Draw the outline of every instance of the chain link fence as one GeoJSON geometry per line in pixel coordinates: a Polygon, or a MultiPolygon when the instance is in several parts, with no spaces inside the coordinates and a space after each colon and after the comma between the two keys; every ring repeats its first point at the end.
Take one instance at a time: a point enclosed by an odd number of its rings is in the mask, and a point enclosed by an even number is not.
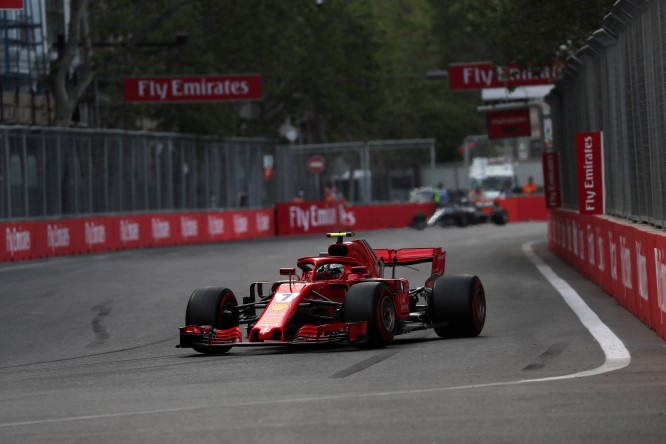
{"type": "Polygon", "coordinates": [[[578,210],[578,199],[575,134],[584,131],[603,131],[604,141],[605,206],[606,213],[666,228],[666,1],[629,1],[619,0],[605,18],[602,29],[595,32],[584,46],[569,61],[563,77],[548,98],[554,118],[554,147],[560,154],[563,207],[578,210]]]}
{"type": "Polygon", "coordinates": [[[289,201],[302,189],[307,201],[324,199],[324,190],[335,188],[349,203],[365,203],[385,201],[406,201],[410,189],[421,185],[421,170],[434,166],[434,139],[310,145],[278,145],[272,140],[235,138],[219,139],[164,133],[64,129],[40,127],[0,126],[0,220],[28,219],[82,215],[272,207],[276,202],[289,201]],[[324,161],[321,172],[314,173],[307,168],[312,156],[321,156],[324,161]]]}

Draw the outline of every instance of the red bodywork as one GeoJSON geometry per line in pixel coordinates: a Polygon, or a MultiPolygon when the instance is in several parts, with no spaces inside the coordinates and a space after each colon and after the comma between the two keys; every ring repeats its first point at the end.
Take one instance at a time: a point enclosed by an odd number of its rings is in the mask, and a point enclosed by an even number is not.
{"type": "Polygon", "coordinates": [[[393,295],[398,321],[407,321],[410,316],[410,289],[408,280],[400,278],[384,278],[384,268],[432,262],[430,276],[425,283],[425,287],[431,286],[434,279],[444,274],[446,253],[440,248],[372,249],[364,239],[331,244],[327,252],[318,256],[300,258],[297,262],[298,269],[281,269],[281,274],[288,274],[290,280],[272,283],[255,283],[251,288],[251,296],[243,299],[243,304],[238,306],[239,312],[249,311],[252,316],[255,306],[266,306],[256,322],[248,322],[247,342],[243,342],[240,327],[221,330],[206,326],[185,326],[180,329],[181,346],[188,347],[193,341],[206,346],[228,346],[339,342],[352,343],[363,339],[366,331],[366,322],[347,323],[338,318],[348,291],[353,285],[361,282],[378,281],[388,286],[393,295]],[[344,269],[341,276],[327,277],[318,271],[332,263],[344,269]],[[260,289],[266,286],[272,287],[268,295],[262,295],[260,289]],[[254,292],[258,288],[259,292],[257,301],[254,292]]]}

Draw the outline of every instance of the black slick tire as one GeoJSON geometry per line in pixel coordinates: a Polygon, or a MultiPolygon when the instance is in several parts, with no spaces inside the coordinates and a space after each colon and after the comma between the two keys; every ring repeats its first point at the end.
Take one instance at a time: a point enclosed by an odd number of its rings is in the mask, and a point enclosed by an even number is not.
{"type": "Polygon", "coordinates": [[[499,225],[505,225],[507,224],[509,219],[508,214],[508,212],[504,209],[500,209],[493,211],[493,212],[491,216],[491,220],[494,224],[499,225]]]}
{"type": "MultiPolygon", "coordinates": [[[[235,296],[229,288],[207,287],[194,290],[187,304],[185,324],[190,325],[202,326],[206,325],[220,329],[228,329],[239,325],[237,311],[235,308],[238,304],[235,296]]],[[[194,350],[201,353],[212,354],[218,354],[227,352],[232,347],[222,347],[218,346],[212,347],[193,345],[194,350]]]]}
{"type": "Polygon", "coordinates": [[[397,316],[393,292],[386,285],[380,282],[363,282],[352,286],[348,291],[343,308],[343,318],[345,322],[367,322],[366,341],[353,344],[361,348],[383,348],[391,343],[397,331],[397,316]]]}
{"type": "Polygon", "coordinates": [[[434,329],[437,335],[444,338],[459,337],[474,337],[480,334],[485,324],[486,312],[486,302],[484,289],[479,277],[471,275],[451,275],[439,277],[434,284],[432,298],[430,303],[432,316],[435,323],[446,323],[446,325],[439,326],[434,329]]]}

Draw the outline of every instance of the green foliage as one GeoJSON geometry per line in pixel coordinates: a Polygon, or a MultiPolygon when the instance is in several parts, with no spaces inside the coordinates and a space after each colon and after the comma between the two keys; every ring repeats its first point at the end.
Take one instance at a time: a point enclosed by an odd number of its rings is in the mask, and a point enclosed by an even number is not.
{"type": "Polygon", "coordinates": [[[581,47],[592,33],[601,26],[602,19],[611,9],[616,0],[570,0],[548,1],[516,0],[464,0],[470,22],[479,29],[489,44],[500,56],[495,62],[504,64],[515,62],[521,65],[531,63],[540,64],[547,63],[554,59],[564,59],[581,47]]]}
{"type": "Polygon", "coordinates": [[[598,25],[602,16],[609,10],[612,0],[539,2],[520,0],[328,0],[319,8],[313,0],[144,0],[110,0],[96,3],[92,21],[95,41],[172,41],[177,32],[188,32],[188,44],[178,47],[144,47],[138,44],[123,52],[112,48],[100,48],[95,51],[105,125],[132,128],[153,121],[155,129],[222,136],[257,136],[277,138],[279,127],[288,119],[300,129],[299,143],[376,139],[436,137],[439,162],[458,158],[457,148],[467,135],[485,133],[485,119],[475,111],[481,103],[480,93],[449,92],[446,79],[426,80],[427,71],[446,69],[449,63],[488,60],[500,63],[550,60],[558,55],[559,48],[577,48],[598,25]],[[264,100],[251,104],[122,105],[121,77],[132,75],[225,74],[234,73],[262,73],[264,100]]]}
{"type": "MultiPolygon", "coordinates": [[[[442,37],[442,33],[456,37],[456,44],[468,40],[460,7],[446,7],[434,0],[328,0],[319,8],[312,0],[268,1],[264,0],[228,0],[150,1],[111,0],[97,6],[94,16],[95,41],[127,42],[140,36],[143,42],[171,42],[176,32],[188,32],[187,45],[180,47],[147,47],[136,45],[119,56],[117,48],[98,48],[95,52],[105,126],[133,128],[153,121],[156,129],[222,136],[249,136],[278,137],[278,129],[288,118],[302,130],[299,142],[309,142],[436,137],[439,160],[453,159],[464,135],[483,131],[483,120],[474,109],[480,102],[478,93],[449,93],[446,80],[426,80],[425,72],[445,68],[450,60],[444,55],[457,52],[442,37]],[[120,78],[132,75],[223,74],[230,73],[262,73],[264,100],[250,105],[232,104],[123,105],[120,78]],[[114,63],[106,63],[113,55],[114,63]]],[[[465,46],[466,56],[474,58],[473,52],[484,46],[481,42],[465,46]]]]}

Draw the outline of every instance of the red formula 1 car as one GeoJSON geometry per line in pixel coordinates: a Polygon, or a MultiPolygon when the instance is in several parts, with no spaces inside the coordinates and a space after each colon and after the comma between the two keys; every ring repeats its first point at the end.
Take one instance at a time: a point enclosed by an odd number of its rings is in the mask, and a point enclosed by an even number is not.
{"type": "Polygon", "coordinates": [[[365,240],[344,241],[344,237],[353,237],[353,232],[326,234],[338,240],[317,256],[298,259],[297,268],[280,268],[280,274],[289,278],[278,282],[255,282],[250,287],[250,295],[239,304],[233,292],[227,288],[210,287],[194,290],[187,304],[185,326],[180,328],[180,347],[193,349],[202,353],[224,353],[234,346],[257,346],[314,343],[342,343],[362,347],[383,347],[391,343],[395,335],[431,328],[441,337],[477,336],[483,329],[486,313],[485,293],[480,278],[470,275],[444,275],[446,253],[440,248],[372,249],[365,240]],[[423,286],[411,289],[408,280],[395,277],[395,267],[432,263],[430,274],[423,286]],[[383,277],[386,267],[393,269],[392,278],[383,277]],[[245,340],[240,326],[246,327],[247,332],[245,340]]]}

